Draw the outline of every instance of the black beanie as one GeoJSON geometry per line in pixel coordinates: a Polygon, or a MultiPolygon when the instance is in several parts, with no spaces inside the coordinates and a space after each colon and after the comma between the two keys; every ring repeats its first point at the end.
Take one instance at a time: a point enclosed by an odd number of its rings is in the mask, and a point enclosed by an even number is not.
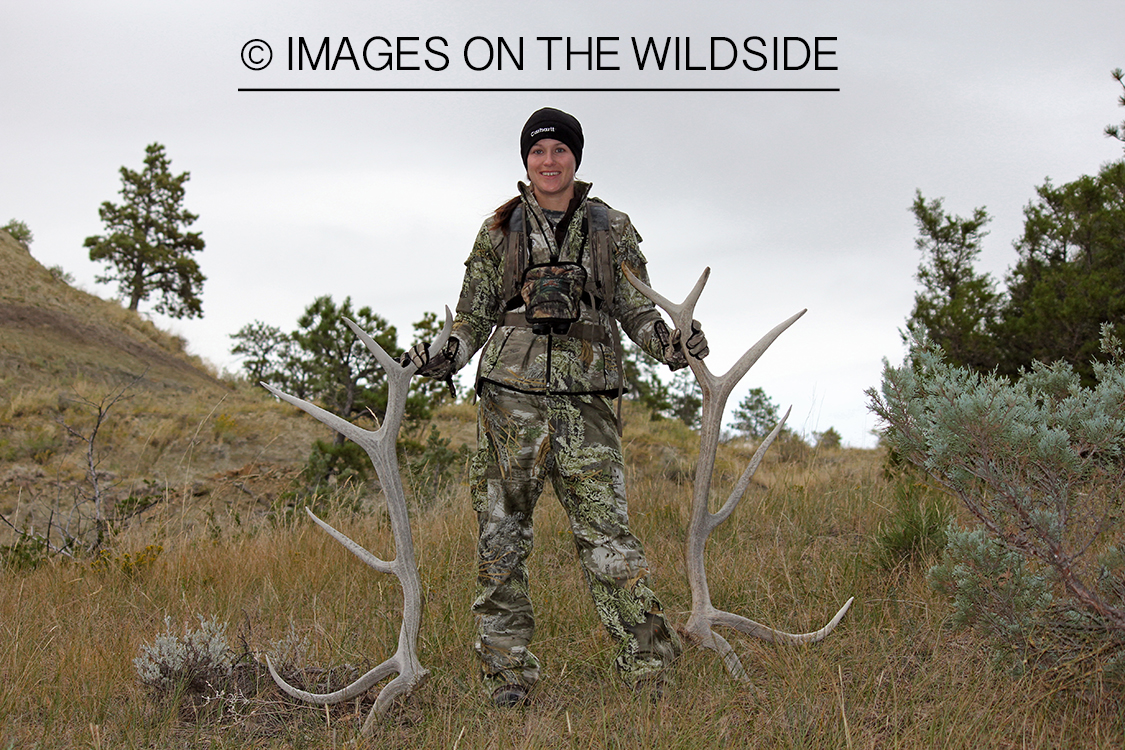
{"type": "Polygon", "coordinates": [[[575,157],[575,170],[580,165],[584,140],[581,125],[574,116],[550,107],[540,109],[532,114],[522,128],[520,143],[522,160],[526,168],[529,153],[533,145],[540,140],[545,138],[559,141],[569,147],[575,157]]]}

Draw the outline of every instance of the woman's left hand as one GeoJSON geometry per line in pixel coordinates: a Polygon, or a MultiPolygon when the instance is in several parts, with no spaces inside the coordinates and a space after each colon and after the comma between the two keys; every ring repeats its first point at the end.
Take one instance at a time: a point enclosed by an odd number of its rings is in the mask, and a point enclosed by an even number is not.
{"type": "Polygon", "coordinates": [[[698,321],[693,320],[691,326],[691,332],[686,341],[686,345],[681,343],[681,333],[679,329],[674,330],[671,337],[671,343],[673,347],[684,347],[689,355],[701,360],[708,356],[709,352],[708,342],[702,330],[698,321]]]}

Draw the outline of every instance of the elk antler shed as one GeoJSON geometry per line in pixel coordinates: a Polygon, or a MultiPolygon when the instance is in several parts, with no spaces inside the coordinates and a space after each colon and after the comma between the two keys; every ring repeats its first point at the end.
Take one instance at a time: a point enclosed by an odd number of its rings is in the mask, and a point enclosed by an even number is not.
{"type": "MultiPolygon", "coordinates": [[[[700,432],[700,451],[694,480],[692,508],[686,545],[686,561],[692,597],[692,610],[685,630],[698,644],[720,653],[731,676],[746,682],[748,678],[739,658],[727,641],[712,629],[713,624],[727,626],[764,640],[789,643],[806,643],[820,641],[833,630],[850,607],[854,598],[849,598],[827,625],[814,632],[798,634],[779,631],[744,617],[715,608],[712,604],[705,571],[704,549],[710,533],[730,516],[742,498],[763,456],[780,432],[789,411],[760,445],[723,506],[715,513],[710,512],[708,502],[722,419],[727,399],[734,387],[778,336],[806,312],[802,310],[771,330],[743,355],[728,372],[720,377],[714,375],[703,361],[688,354],[688,363],[702,390],[702,416],[700,432]]],[[[690,331],[695,307],[711,271],[707,268],[683,303],[675,304],[656,292],[625,268],[625,275],[637,289],[667,313],[685,340],[690,331]]]]}
{"type": "MultiPolygon", "coordinates": [[[[397,649],[393,655],[349,685],[332,693],[322,694],[310,693],[291,686],[279,676],[267,656],[267,665],[276,683],[288,694],[301,700],[321,705],[334,704],[355,698],[395,672],[396,677],[382,688],[363,726],[365,735],[372,730],[375,716],[384,713],[396,698],[408,695],[427,679],[429,671],[422,666],[417,656],[417,643],[422,611],[422,586],[415,558],[407,506],[396,454],[396,438],[404,416],[410,381],[418,369],[415,364],[402,365],[386,353],[375,340],[349,319],[347,324],[370,350],[385,371],[388,384],[387,408],[382,426],[373,431],[363,429],[306,401],[291,396],[263,383],[274,395],[300,408],[360,445],[369,454],[385,494],[396,555],[390,562],[380,559],[306,509],[311,518],[350,551],[375,570],[397,576],[403,591],[404,605],[397,649]]],[[[445,346],[452,329],[452,315],[447,306],[445,324],[441,333],[429,347],[430,356],[434,356],[445,346]]]]}

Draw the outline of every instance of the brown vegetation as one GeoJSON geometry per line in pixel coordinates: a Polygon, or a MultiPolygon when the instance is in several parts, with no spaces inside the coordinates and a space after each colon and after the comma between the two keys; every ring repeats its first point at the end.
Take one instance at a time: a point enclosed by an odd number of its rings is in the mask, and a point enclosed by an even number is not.
{"type": "MultiPolygon", "coordinates": [[[[82,512],[90,489],[82,453],[87,447],[78,435],[89,436],[97,420],[97,404],[124,387],[124,397],[113,406],[97,438],[98,476],[112,503],[143,494],[156,497],[181,518],[199,520],[201,507],[211,514],[224,508],[256,504],[266,508],[286,486],[295,463],[303,459],[313,438],[328,434],[248,385],[220,379],[204,362],[185,353],[183,340],[162,331],[139,315],[68,285],[41,265],[5,232],[0,231],[0,382],[0,511],[15,527],[42,530],[52,514],[82,512]]],[[[0,527],[0,545],[12,541],[11,529],[0,527]]]]}
{"type": "MultiPolygon", "coordinates": [[[[286,651],[290,677],[312,687],[331,679],[335,687],[381,660],[396,637],[403,599],[392,578],[375,574],[299,514],[280,514],[313,436],[326,437],[314,420],[250,388],[219,381],[184,354],[173,340],[117,306],[64,287],[0,234],[0,261],[37,288],[54,320],[13,344],[21,327],[0,318],[0,512],[19,526],[84,490],[87,479],[59,418],[81,431],[90,425],[76,394],[93,400],[148,370],[106,422],[102,467],[118,498],[134,487],[158,486],[163,500],[92,559],[55,557],[35,569],[0,572],[0,747],[329,748],[354,740],[373,697],[327,710],[290,701],[273,686],[256,656],[286,651]],[[237,680],[180,696],[156,696],[139,682],[132,660],[166,628],[197,625],[199,616],[227,624],[237,680]],[[106,349],[69,339],[67,317],[132,343],[106,349]]],[[[857,601],[833,636],[811,647],[777,646],[728,633],[754,683],[750,688],[730,680],[716,654],[690,647],[675,668],[675,682],[660,700],[624,689],[611,671],[611,647],[585,592],[564,514],[548,489],[541,502],[531,580],[540,623],[535,646],[548,674],[526,709],[491,708],[477,686],[470,644],[476,522],[463,484],[413,516],[414,537],[426,597],[419,652],[434,676],[358,746],[458,748],[756,747],[765,748],[1121,747],[1125,740],[1119,694],[1090,679],[1063,684],[1053,674],[994,669],[984,644],[946,627],[951,608],[926,584],[924,563],[887,570],[875,564],[874,541],[894,509],[895,481],[885,478],[880,451],[808,449],[770,452],[736,515],[713,534],[706,554],[714,603],[794,631],[818,628],[849,595],[857,601]]],[[[624,437],[633,528],[647,546],[656,586],[674,620],[682,622],[691,603],[682,558],[697,435],[675,421],[655,422],[628,410],[624,437]]],[[[391,535],[376,491],[359,503],[324,509],[333,525],[382,557],[393,555],[391,535]]],[[[720,446],[714,496],[722,498],[753,452],[751,445],[720,446]]],[[[438,411],[438,427],[456,443],[473,440],[472,407],[463,404],[438,411]]],[[[37,308],[36,297],[9,289],[0,278],[0,305],[37,308]]]]}

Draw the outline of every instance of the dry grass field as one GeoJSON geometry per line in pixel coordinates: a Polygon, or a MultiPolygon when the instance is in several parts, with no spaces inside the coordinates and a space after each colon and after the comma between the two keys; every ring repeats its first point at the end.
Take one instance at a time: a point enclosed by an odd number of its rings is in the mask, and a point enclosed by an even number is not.
{"type": "MultiPolygon", "coordinates": [[[[611,669],[612,649],[585,591],[564,514],[549,489],[540,501],[531,579],[538,619],[535,649],[548,673],[525,708],[492,708],[475,682],[470,605],[475,573],[475,521],[463,481],[413,515],[413,531],[426,597],[419,653],[432,678],[363,738],[356,738],[374,695],[328,709],[295,703],[274,687],[260,660],[265,652],[280,657],[289,675],[311,686],[351,679],[392,653],[402,610],[396,580],[370,570],[289,506],[299,504],[293,483],[312,439],[325,433],[312,419],[245,386],[220,381],[178,350],[183,347],[111,304],[88,299],[85,314],[73,306],[72,293],[24,262],[21,289],[37,283],[60,324],[0,316],[0,512],[15,525],[42,528],[52,510],[71,509],[90,483],[83,470],[84,444],[66,436],[63,421],[81,433],[91,428],[89,404],[145,373],[110,412],[97,442],[114,499],[148,486],[160,501],[117,534],[97,558],[54,556],[40,566],[0,570],[0,749],[17,748],[643,748],[1121,748],[1125,743],[1121,696],[1096,678],[993,667],[988,648],[969,633],[949,630],[950,605],[926,585],[926,559],[888,569],[878,564],[877,536],[894,514],[895,481],[884,476],[884,455],[872,450],[772,449],[735,515],[712,535],[706,556],[714,604],[789,632],[819,629],[850,595],[856,602],[838,629],[819,645],[777,646],[727,632],[753,683],[732,682],[713,653],[690,647],[675,666],[674,683],[659,700],[623,688],[611,669]],[[167,628],[178,634],[215,618],[237,658],[232,677],[192,692],[156,694],[139,681],[133,660],[167,628]],[[114,353],[84,344],[97,336],[122,336],[114,353]],[[67,316],[91,329],[66,345],[67,316]]],[[[690,605],[683,556],[696,435],[676,422],[653,422],[629,409],[624,437],[633,528],[647,546],[654,583],[674,621],[684,622],[690,605]]],[[[377,489],[355,503],[348,487],[321,504],[330,522],[384,559],[394,553],[377,489]]],[[[457,444],[473,440],[473,408],[463,404],[441,409],[435,424],[457,444]]],[[[724,496],[753,451],[730,443],[720,448],[715,497],[724,496]]],[[[4,309],[35,310],[38,303],[2,286],[4,309]]],[[[16,252],[0,234],[0,252],[16,252]]]]}
{"type": "MultiPolygon", "coordinates": [[[[874,536],[888,514],[890,492],[878,452],[843,450],[793,461],[768,460],[734,519],[714,533],[707,559],[715,604],[785,630],[811,630],[821,626],[849,595],[857,601],[838,630],[818,645],[787,648],[730,635],[753,679],[752,686],[732,682],[712,652],[689,648],[675,668],[675,683],[657,703],[620,686],[610,667],[612,648],[585,594],[564,515],[548,490],[541,502],[532,572],[539,624],[536,647],[548,673],[527,708],[506,711],[489,706],[473,679],[471,601],[474,569],[475,525],[464,486],[414,518],[414,533],[426,595],[420,654],[433,677],[359,746],[384,747],[811,747],[1121,747],[1123,736],[1118,696],[1032,672],[1019,676],[990,665],[989,651],[969,634],[948,631],[948,604],[930,591],[918,567],[886,571],[872,564],[874,536]]],[[[140,525],[121,534],[101,561],[55,559],[31,572],[7,573],[0,591],[0,747],[335,747],[355,738],[372,698],[328,709],[295,704],[276,691],[257,659],[265,652],[288,654],[294,676],[314,684],[328,672],[339,681],[372,667],[393,651],[402,599],[394,580],[369,570],[308,521],[273,522],[233,503],[206,523],[191,523],[178,503],[168,503],[140,525]],[[166,628],[198,627],[199,616],[225,623],[231,647],[239,654],[237,686],[157,701],[138,680],[132,660],[166,628]]],[[[689,431],[633,418],[627,432],[633,524],[648,546],[656,584],[675,620],[683,621],[690,605],[681,550],[687,519],[689,431]]],[[[394,547],[381,513],[338,512],[330,520],[381,557],[389,557],[394,547]]],[[[749,451],[726,446],[722,462],[731,475],[749,451]]]]}

